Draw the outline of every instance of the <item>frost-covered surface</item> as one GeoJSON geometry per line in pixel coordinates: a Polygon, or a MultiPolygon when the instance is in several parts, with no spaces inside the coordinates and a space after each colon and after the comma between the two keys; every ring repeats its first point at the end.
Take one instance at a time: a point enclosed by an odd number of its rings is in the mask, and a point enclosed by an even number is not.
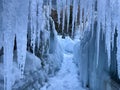
{"type": "Polygon", "coordinates": [[[36,87],[38,88],[40,84],[41,86],[44,83],[49,75],[54,75],[59,69],[61,65],[63,54],[59,51],[61,51],[61,47],[57,41],[57,36],[54,24],[48,13],[49,13],[49,8],[45,8],[41,5],[43,5],[43,0],[38,0],[40,1],[34,0],[25,0],[21,2],[22,1],[12,0],[5,0],[4,3],[0,0],[0,53],[4,51],[2,54],[4,58],[1,58],[1,64],[3,64],[4,68],[1,68],[4,70],[3,77],[4,77],[2,83],[1,81],[2,86],[1,90],[3,90],[3,86],[5,90],[18,89],[23,90],[23,89],[27,90],[28,89],[29,90],[36,87]],[[16,77],[14,79],[13,70],[15,68],[17,68],[15,72],[18,71],[18,76],[14,76],[16,77]],[[53,53],[49,52],[49,50],[55,51],[53,53]],[[4,49],[1,49],[2,45],[4,49]],[[30,62],[26,60],[31,60],[30,62]],[[53,46],[51,48],[50,44],[51,45],[53,46]],[[34,82],[35,84],[35,86],[34,87],[34,82]],[[34,75],[38,74],[37,75],[37,76],[34,75]],[[37,84],[35,83],[39,83],[39,84],[37,84]],[[47,22],[50,21],[49,23],[47,22]],[[15,62],[15,67],[14,65],[15,62]]]}
{"type": "Polygon", "coordinates": [[[75,45],[74,50],[74,61],[76,64],[78,68],[79,79],[81,82],[83,86],[84,87],[88,87],[92,90],[104,90],[108,89],[109,90],[108,88],[110,87],[110,76],[108,72],[109,69],[108,68],[107,55],[105,45],[105,39],[102,39],[101,36],[102,38],[102,33],[100,34],[100,43],[101,47],[98,49],[100,50],[99,53],[98,63],[99,63],[97,67],[96,65],[97,61],[96,57],[97,59],[97,45],[95,41],[97,38],[96,33],[98,32],[94,32],[93,37],[90,31],[85,31],[84,34],[83,38],[75,45]]]}
{"type": "MultiPolygon", "coordinates": [[[[80,35],[81,41],[76,39],[76,43],[67,36],[64,40],[60,40],[61,43],[59,44],[63,46],[63,52],[70,52],[70,53],[74,52],[74,44],[76,50],[74,54],[76,57],[74,58],[77,65],[80,71],[80,78],[84,87],[90,86],[96,90],[101,89],[105,81],[109,79],[107,71],[109,73],[112,66],[112,61],[116,62],[115,66],[117,66],[113,71],[117,74],[115,78],[119,77],[118,81],[120,77],[120,22],[119,24],[120,16],[120,0],[57,0],[57,7],[58,23],[63,26],[61,30],[64,34],[65,25],[67,25],[67,32],[70,22],[70,6],[72,10],[72,27],[71,25],[72,31],[72,37],[74,37],[75,31],[78,23],[80,27],[80,35]],[[93,83],[100,82],[100,85],[93,85],[93,83]],[[114,48],[114,57],[111,53],[114,48]],[[79,44],[75,45],[78,41],[79,44]],[[81,70],[85,69],[84,72],[81,70]],[[62,18],[60,17],[62,13],[62,18]],[[90,79],[88,76],[89,73],[90,79]],[[102,73],[103,77],[101,78],[102,73]]],[[[57,70],[58,71],[61,65],[62,59],[62,47],[61,49],[57,40],[57,35],[55,29],[54,23],[50,17],[52,6],[53,0],[48,0],[47,4],[43,7],[44,0],[26,0],[22,1],[14,0],[0,0],[0,55],[3,55],[1,62],[3,64],[4,72],[4,90],[11,90],[13,83],[13,76],[12,74],[14,67],[17,67],[16,71],[20,71],[19,76],[24,82],[25,76],[25,72],[27,65],[26,65],[28,53],[32,54],[36,57],[38,57],[41,64],[40,66],[46,74],[42,76],[45,76],[49,74],[53,76],[57,70]],[[16,53],[16,59],[14,57],[16,53]],[[14,66],[14,62],[15,64],[17,66],[14,66]]],[[[36,83],[34,87],[39,87],[37,83],[36,83]]],[[[33,68],[33,69],[34,72],[37,69],[33,68]]],[[[18,83],[23,81],[21,80],[18,83]]],[[[32,83],[34,83],[33,79],[32,83]]],[[[34,62],[31,63],[34,64],[34,62]]],[[[2,88],[3,90],[3,85],[2,88]]]]}
{"type": "Polygon", "coordinates": [[[88,42],[90,37],[88,36],[90,36],[89,33],[90,32],[85,32],[87,33],[83,34],[87,36],[82,39],[84,40],[81,40],[77,43],[75,44],[74,51],[74,61],[78,68],[79,79],[81,82],[83,86],[83,87],[87,87],[88,77],[89,73],[88,75],[89,71],[88,73],[88,42]]]}
{"type": "MultiPolygon", "coordinates": [[[[17,90],[19,89],[21,90],[26,89],[24,90],[40,89],[42,87],[47,80],[49,76],[51,76],[55,75],[58,70],[60,69],[62,61],[63,61],[63,58],[62,49],[59,43],[58,42],[56,34],[53,35],[55,35],[54,40],[55,38],[55,43],[53,42],[55,46],[55,52],[51,53],[48,55],[48,59],[44,59],[45,61],[44,60],[44,65],[43,67],[42,60],[33,54],[29,52],[26,52],[26,60],[25,64],[24,79],[20,80],[21,76],[20,71],[17,65],[17,55],[15,51],[14,58],[14,62],[12,63],[14,63],[12,67],[13,67],[12,74],[11,82],[13,86],[12,85],[13,90],[17,90]]],[[[3,84],[4,77],[3,79],[4,75],[3,65],[1,62],[1,68],[0,66],[1,72],[1,79],[0,77],[1,82],[0,89],[3,90],[3,86],[4,82],[3,84]]],[[[0,58],[3,59],[1,56],[0,58]]],[[[0,61],[2,61],[1,59],[0,61]]]]}
{"type": "MultiPolygon", "coordinates": [[[[64,53],[64,57],[63,61],[62,66],[60,69],[60,71],[56,74],[57,75],[51,78],[47,80],[49,81],[45,84],[46,85],[39,90],[86,90],[84,87],[83,89],[78,79],[77,68],[75,64],[74,65],[73,57],[73,53],[66,50],[65,50],[64,45],[66,43],[68,44],[66,45],[70,44],[69,41],[69,40],[72,41],[71,39],[64,39],[66,40],[62,39],[60,36],[58,37],[60,44],[61,44],[64,51],[65,51],[67,51],[62,53],[64,53]]],[[[68,46],[70,47],[73,48],[73,45],[68,46]]],[[[73,41],[74,43],[76,42],[74,41],[73,41]]]]}
{"type": "Polygon", "coordinates": [[[43,86],[45,82],[47,82],[48,77],[50,76],[54,76],[59,69],[60,69],[63,58],[63,55],[61,51],[62,51],[61,47],[59,43],[57,43],[58,41],[56,37],[56,35],[54,32],[55,37],[54,38],[55,40],[56,38],[55,43],[54,42],[50,41],[53,43],[54,43],[54,47],[56,43],[56,47],[54,48],[56,48],[54,53],[50,53],[48,56],[48,58],[44,58],[43,60],[45,61],[39,60],[41,59],[35,56],[35,55],[28,52],[27,53],[25,68],[25,79],[24,79],[20,81],[17,82],[19,83],[14,83],[16,84],[12,87],[16,90],[17,89],[21,89],[21,90],[25,89],[26,90],[39,89],[43,86]]]}

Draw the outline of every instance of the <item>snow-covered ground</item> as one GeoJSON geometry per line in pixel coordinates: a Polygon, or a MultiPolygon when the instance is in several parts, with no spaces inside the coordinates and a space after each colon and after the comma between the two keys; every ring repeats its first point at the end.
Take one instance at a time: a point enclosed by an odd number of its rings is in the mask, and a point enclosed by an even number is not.
{"type": "Polygon", "coordinates": [[[58,36],[58,39],[60,43],[63,48],[64,52],[63,51],[64,55],[64,58],[61,69],[60,70],[56,75],[56,76],[50,78],[46,84],[44,85],[45,86],[40,89],[43,90],[87,90],[82,88],[80,83],[78,79],[77,68],[75,64],[74,65],[73,56],[73,52],[72,50],[74,46],[77,41],[75,40],[76,41],[71,40],[68,36],[66,39],[61,39],[61,36],[58,36]],[[67,47],[71,48],[71,49],[70,53],[67,49],[67,47]]]}

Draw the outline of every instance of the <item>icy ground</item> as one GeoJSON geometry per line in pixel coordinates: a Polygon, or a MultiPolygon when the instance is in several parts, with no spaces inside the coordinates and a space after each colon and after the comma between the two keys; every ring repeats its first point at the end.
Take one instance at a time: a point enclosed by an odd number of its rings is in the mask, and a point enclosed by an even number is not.
{"type": "Polygon", "coordinates": [[[64,52],[63,51],[64,55],[64,58],[61,69],[60,70],[56,75],[56,76],[53,77],[49,79],[49,80],[45,85],[45,86],[40,89],[43,90],[87,90],[85,89],[82,88],[78,79],[77,68],[75,64],[74,65],[73,56],[73,51],[72,51],[74,46],[76,42],[76,40],[74,41],[69,39],[71,38],[67,37],[66,39],[61,39],[60,35],[58,38],[58,39],[63,48],[64,52]],[[70,49],[71,47],[71,51],[68,51],[67,48],[70,49]]]}

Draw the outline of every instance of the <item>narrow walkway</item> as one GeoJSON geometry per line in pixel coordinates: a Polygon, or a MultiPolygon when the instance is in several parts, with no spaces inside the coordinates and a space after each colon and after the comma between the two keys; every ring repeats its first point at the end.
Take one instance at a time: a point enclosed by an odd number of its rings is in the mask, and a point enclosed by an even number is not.
{"type": "Polygon", "coordinates": [[[61,69],[55,77],[51,78],[50,78],[49,82],[40,90],[86,90],[84,89],[81,88],[79,83],[80,83],[78,80],[77,70],[75,64],[73,62],[73,58],[72,60],[73,56],[73,55],[69,53],[65,53],[67,54],[64,54],[64,59],[61,69]]]}
{"type": "Polygon", "coordinates": [[[61,69],[60,70],[57,74],[57,75],[49,79],[48,83],[40,90],[86,90],[82,88],[78,79],[77,68],[74,63],[73,60],[73,54],[71,53],[66,52],[66,54],[64,51],[64,58],[61,69]]]}

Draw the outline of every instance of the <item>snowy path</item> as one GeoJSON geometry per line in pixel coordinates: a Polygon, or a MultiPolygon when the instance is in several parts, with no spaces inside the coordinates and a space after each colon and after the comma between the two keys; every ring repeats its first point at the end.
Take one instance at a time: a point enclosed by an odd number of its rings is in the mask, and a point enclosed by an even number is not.
{"type": "Polygon", "coordinates": [[[64,59],[61,69],[55,77],[51,78],[50,79],[47,85],[46,85],[40,90],[86,90],[81,88],[77,77],[78,77],[77,72],[77,70],[75,64],[74,64],[72,59],[73,57],[73,55],[68,53],[64,54],[64,59]]]}
{"type": "Polygon", "coordinates": [[[57,74],[57,75],[49,79],[48,83],[40,90],[86,90],[80,87],[81,86],[79,82],[77,72],[77,68],[73,62],[73,54],[71,53],[66,53],[68,52],[64,53],[64,58],[61,69],[60,70],[57,74]]]}

